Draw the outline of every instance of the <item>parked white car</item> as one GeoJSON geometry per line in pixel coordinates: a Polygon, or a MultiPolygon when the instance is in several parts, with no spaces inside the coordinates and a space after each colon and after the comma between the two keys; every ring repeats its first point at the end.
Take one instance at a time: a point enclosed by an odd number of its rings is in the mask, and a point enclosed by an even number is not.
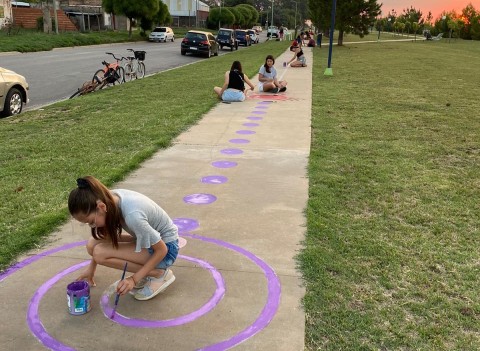
{"type": "Polygon", "coordinates": [[[7,117],[21,113],[24,104],[28,103],[29,100],[28,96],[29,86],[24,76],[18,74],[10,70],[0,67],[0,117],[7,117]]]}
{"type": "Polygon", "coordinates": [[[279,30],[277,26],[269,26],[267,32],[267,37],[279,37],[279,30]]]}
{"type": "Polygon", "coordinates": [[[165,42],[170,39],[173,43],[175,39],[173,30],[169,27],[157,27],[150,33],[149,37],[149,41],[152,41],[161,42],[161,41],[165,42]]]}

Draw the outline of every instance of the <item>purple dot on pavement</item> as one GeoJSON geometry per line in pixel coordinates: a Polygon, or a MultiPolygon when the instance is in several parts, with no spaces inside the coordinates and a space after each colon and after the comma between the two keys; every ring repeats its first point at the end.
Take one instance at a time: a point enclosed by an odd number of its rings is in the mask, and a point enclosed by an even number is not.
{"type": "Polygon", "coordinates": [[[243,123],[243,126],[250,127],[256,127],[260,125],[258,123],[248,122],[247,123],[243,123]]]}
{"type": "Polygon", "coordinates": [[[237,162],[230,161],[226,161],[222,160],[223,161],[218,161],[212,162],[212,165],[217,168],[229,168],[237,166],[237,162]]]}
{"type": "Polygon", "coordinates": [[[261,105],[259,106],[255,106],[256,109],[267,109],[268,107],[269,106],[261,105]]]}
{"type": "Polygon", "coordinates": [[[227,148],[229,149],[224,149],[220,151],[223,154],[231,155],[235,155],[242,154],[244,150],[232,148],[227,148]]]}
{"type": "Polygon", "coordinates": [[[228,181],[228,178],[223,176],[218,175],[214,175],[212,176],[207,176],[202,178],[201,181],[202,183],[215,184],[222,184],[228,181]]]}
{"type": "Polygon", "coordinates": [[[262,102],[258,102],[258,104],[270,104],[274,102],[272,101],[260,101],[262,102]]]}
{"type": "Polygon", "coordinates": [[[191,194],[184,197],[183,199],[185,203],[201,205],[205,204],[209,204],[214,202],[217,200],[216,196],[215,196],[211,194],[199,193],[195,193],[197,194],[191,194]]]}
{"type": "Polygon", "coordinates": [[[250,113],[257,114],[266,114],[266,112],[264,111],[253,111],[250,113]]]}
{"type": "Polygon", "coordinates": [[[243,144],[250,143],[250,141],[246,139],[233,139],[229,140],[229,142],[237,144],[243,144]]]}
{"type": "Polygon", "coordinates": [[[261,120],[263,119],[262,117],[250,116],[248,117],[247,118],[247,119],[252,120],[258,120],[256,121],[261,120]]]}
{"type": "Polygon", "coordinates": [[[188,232],[196,229],[199,227],[199,223],[197,220],[190,218],[177,218],[173,219],[174,224],[178,227],[179,233],[186,232],[188,232]]]}
{"type": "Polygon", "coordinates": [[[235,132],[238,134],[247,135],[256,134],[256,132],[251,130],[239,130],[235,132]]]}

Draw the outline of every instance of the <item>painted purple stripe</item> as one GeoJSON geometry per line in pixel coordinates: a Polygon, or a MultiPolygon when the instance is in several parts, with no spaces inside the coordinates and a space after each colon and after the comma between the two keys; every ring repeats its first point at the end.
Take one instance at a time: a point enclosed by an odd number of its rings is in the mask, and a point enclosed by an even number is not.
{"type": "Polygon", "coordinates": [[[228,181],[228,178],[224,176],[218,175],[211,175],[213,176],[208,176],[202,177],[201,181],[202,183],[213,184],[222,184],[228,181]]]}
{"type": "Polygon", "coordinates": [[[262,260],[250,252],[242,248],[221,240],[190,234],[184,234],[184,236],[209,242],[225,247],[233,251],[235,251],[245,256],[259,266],[264,272],[267,279],[268,293],[267,302],[259,316],[254,323],[236,335],[219,343],[207,346],[198,350],[213,351],[222,351],[233,347],[239,344],[258,333],[270,323],[277,311],[280,303],[281,287],[279,279],[271,267],[269,266],[262,260]]]}
{"type": "MultiPolygon", "coordinates": [[[[177,256],[181,258],[195,263],[209,270],[214,278],[217,288],[209,301],[197,310],[183,316],[167,320],[152,320],[138,319],[126,317],[117,312],[113,321],[119,324],[130,327],[139,328],[162,328],[183,325],[191,322],[206,314],[218,305],[218,304],[225,295],[225,284],[222,276],[212,265],[205,261],[195,258],[179,255],[177,256]]],[[[100,303],[104,314],[108,319],[112,312],[112,307],[109,306],[109,296],[105,294],[101,297],[100,303]]]]}
{"type": "MultiPolygon", "coordinates": [[[[48,334],[40,320],[38,313],[39,304],[42,298],[49,289],[62,278],[67,275],[89,264],[91,260],[88,260],[70,267],[56,275],[41,286],[34,294],[30,302],[27,312],[27,323],[34,336],[45,346],[51,350],[62,351],[74,351],[76,350],[62,343],[48,334]]],[[[66,245],[59,248],[57,251],[65,250],[66,245]]]]}
{"type": "Polygon", "coordinates": [[[263,119],[262,117],[250,116],[248,117],[247,118],[247,119],[252,120],[258,120],[256,121],[261,120],[263,119]]]}
{"type": "Polygon", "coordinates": [[[250,113],[255,114],[265,114],[268,112],[262,111],[255,111],[255,110],[250,113]]]}
{"type": "Polygon", "coordinates": [[[213,166],[217,168],[231,168],[237,166],[237,162],[231,161],[222,160],[220,161],[215,161],[211,163],[212,165],[213,166]]]}
{"type": "Polygon", "coordinates": [[[255,133],[257,132],[250,130],[239,130],[235,132],[238,134],[247,135],[257,134],[255,133]]]}
{"type": "Polygon", "coordinates": [[[230,139],[229,142],[237,144],[243,144],[250,143],[250,140],[246,139],[230,139]]]}
{"type": "Polygon", "coordinates": [[[241,125],[248,127],[256,127],[260,125],[259,123],[247,122],[248,123],[244,123],[241,125]]]}
{"type": "Polygon", "coordinates": [[[86,245],[87,241],[81,241],[83,242],[78,242],[67,244],[63,246],[49,250],[39,254],[30,257],[24,260],[13,265],[4,271],[0,276],[0,282],[7,278],[10,275],[21,269],[26,266],[46,256],[48,256],[54,253],[72,248],[83,245],[86,245]]]}
{"type": "Polygon", "coordinates": [[[225,149],[222,149],[220,152],[223,154],[231,155],[235,155],[242,154],[243,152],[243,150],[234,148],[229,148],[225,149]]]}
{"type": "MultiPolygon", "coordinates": [[[[261,105],[259,106],[255,106],[256,109],[266,109],[269,107],[265,105],[261,105]]],[[[260,102],[259,104],[261,104],[260,102]]]]}
{"type": "Polygon", "coordinates": [[[212,203],[216,201],[217,197],[211,194],[201,193],[197,193],[195,194],[191,194],[184,197],[183,199],[185,203],[193,204],[198,205],[203,205],[212,203]]]}
{"type": "Polygon", "coordinates": [[[262,102],[258,102],[258,104],[270,104],[274,102],[272,101],[260,101],[262,102]]]}

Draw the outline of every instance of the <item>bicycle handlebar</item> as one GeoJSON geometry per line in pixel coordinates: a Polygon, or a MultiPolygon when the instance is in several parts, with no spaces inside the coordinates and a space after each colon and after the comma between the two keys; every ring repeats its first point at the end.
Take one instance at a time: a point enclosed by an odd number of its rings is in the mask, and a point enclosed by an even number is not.
{"type": "Polygon", "coordinates": [[[121,60],[126,59],[122,56],[121,58],[118,58],[115,56],[116,55],[110,52],[106,52],[106,54],[113,56],[114,59],[118,61],[123,61],[121,60]]]}

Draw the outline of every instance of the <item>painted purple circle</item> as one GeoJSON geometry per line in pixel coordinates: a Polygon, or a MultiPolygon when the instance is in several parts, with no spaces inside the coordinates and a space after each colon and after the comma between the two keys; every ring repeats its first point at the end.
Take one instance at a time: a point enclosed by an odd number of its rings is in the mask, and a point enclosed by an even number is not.
{"type": "MultiPolygon", "coordinates": [[[[212,265],[205,261],[195,258],[182,255],[178,255],[178,257],[195,263],[210,271],[217,286],[214,293],[207,303],[195,311],[180,317],[164,320],[152,320],[138,319],[126,317],[116,311],[114,322],[126,326],[136,328],[162,328],[182,325],[192,322],[210,311],[218,304],[225,294],[225,284],[222,276],[212,265]]],[[[108,319],[112,314],[113,310],[109,305],[109,297],[105,294],[103,294],[100,300],[100,305],[104,314],[108,319]]]]}
{"type": "Polygon", "coordinates": [[[246,139],[233,139],[229,140],[229,142],[237,144],[243,144],[250,143],[250,140],[246,139]]]}
{"type": "Polygon", "coordinates": [[[242,154],[243,152],[243,150],[234,148],[228,148],[220,151],[223,154],[233,155],[242,154]]]}
{"type": "Polygon", "coordinates": [[[191,194],[184,197],[183,199],[185,203],[200,205],[213,203],[217,200],[216,196],[215,196],[211,194],[201,193],[197,193],[195,194],[191,194]]]}
{"type": "Polygon", "coordinates": [[[253,336],[265,328],[270,323],[277,311],[280,303],[281,289],[280,281],[272,268],[264,261],[250,252],[240,247],[218,239],[211,238],[190,234],[185,234],[184,236],[212,243],[240,253],[249,259],[263,270],[267,280],[268,295],[266,304],[258,317],[253,323],[237,334],[230,338],[221,342],[204,347],[202,350],[207,351],[222,351],[233,347],[239,344],[253,336]]]}
{"type": "Polygon", "coordinates": [[[261,120],[263,119],[262,117],[250,116],[248,117],[247,118],[247,119],[252,120],[258,120],[256,121],[261,120]]]}
{"type": "Polygon", "coordinates": [[[244,123],[241,125],[248,127],[256,127],[260,125],[259,123],[247,122],[248,123],[244,123]]]}
{"type": "Polygon", "coordinates": [[[258,103],[258,105],[259,105],[260,105],[260,106],[259,106],[255,106],[256,109],[267,109],[268,107],[269,106],[262,105],[259,104],[261,104],[263,103],[258,103]]]}
{"type": "Polygon", "coordinates": [[[224,176],[218,175],[211,175],[213,176],[208,176],[202,177],[201,181],[202,183],[213,184],[222,184],[228,181],[228,178],[224,176]]]}
{"type": "Polygon", "coordinates": [[[217,168],[231,168],[237,166],[237,162],[231,161],[222,160],[220,161],[215,161],[211,163],[212,165],[213,166],[217,168]]]}
{"type": "Polygon", "coordinates": [[[247,135],[256,134],[256,132],[251,130],[239,130],[235,132],[238,134],[247,135]]]}
{"type": "Polygon", "coordinates": [[[196,229],[199,227],[199,223],[197,220],[190,218],[176,218],[172,220],[177,227],[179,232],[179,233],[191,231],[196,229]]]}
{"type": "Polygon", "coordinates": [[[266,114],[266,112],[264,111],[255,111],[255,110],[250,113],[255,114],[266,114]]]}
{"type": "Polygon", "coordinates": [[[260,102],[256,103],[258,104],[270,104],[274,102],[272,101],[262,101],[260,102]]]}
{"type": "MultiPolygon", "coordinates": [[[[236,251],[245,256],[260,267],[264,272],[267,279],[268,291],[267,302],[260,315],[253,324],[249,326],[239,333],[227,340],[206,347],[202,350],[222,351],[235,346],[253,336],[262,330],[270,323],[277,311],[279,306],[281,291],[280,281],[271,267],[266,264],[265,262],[248,251],[232,244],[216,239],[208,238],[190,234],[186,234],[185,236],[213,243],[227,248],[231,250],[236,251]]],[[[27,313],[27,321],[31,330],[33,326],[41,332],[38,338],[44,345],[50,345],[51,350],[70,351],[76,351],[49,336],[38,317],[38,302],[32,314],[27,313]]],[[[21,262],[14,268],[10,271],[9,275],[15,272],[29,264],[53,253],[61,251],[85,244],[87,242],[83,241],[62,246],[32,257],[21,262]]],[[[38,293],[41,288],[33,295],[28,311],[30,311],[34,300],[39,301],[44,294],[38,293]]],[[[89,264],[89,260],[70,268],[67,274],[89,264]]],[[[62,278],[57,276],[49,280],[41,287],[45,287],[50,281],[52,285],[62,278]]]]}

